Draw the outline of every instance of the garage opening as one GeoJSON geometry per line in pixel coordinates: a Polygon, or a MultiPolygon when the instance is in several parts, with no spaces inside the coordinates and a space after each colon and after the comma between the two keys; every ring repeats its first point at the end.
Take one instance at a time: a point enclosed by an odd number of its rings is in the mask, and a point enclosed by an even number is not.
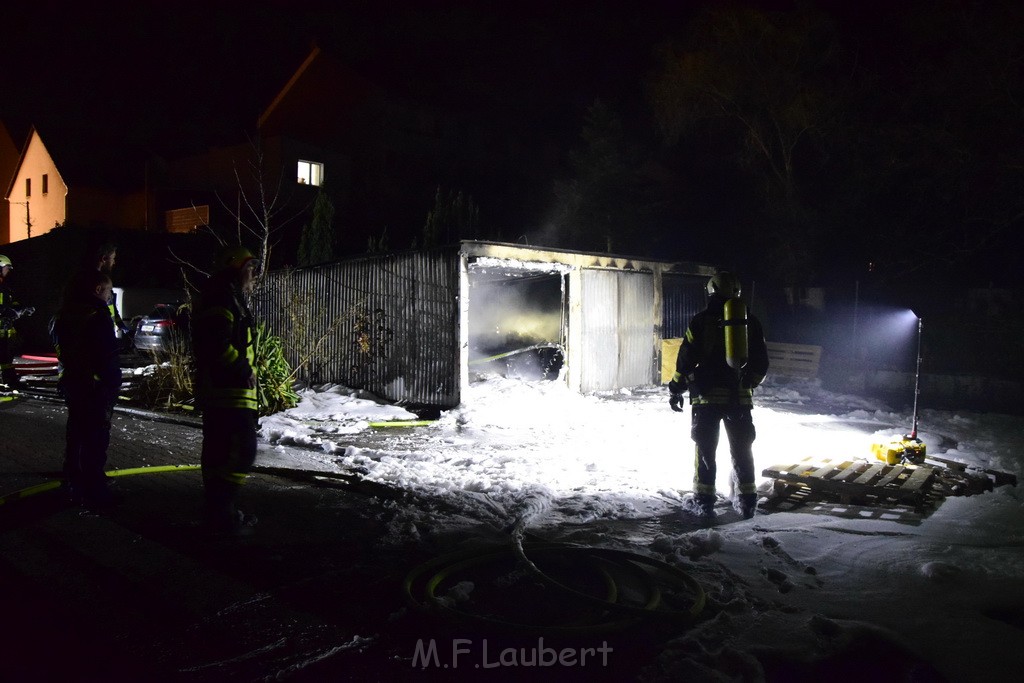
{"type": "Polygon", "coordinates": [[[536,265],[528,269],[490,265],[484,266],[471,264],[468,271],[469,291],[469,360],[470,382],[489,374],[528,380],[553,380],[558,378],[564,363],[567,312],[565,274],[554,269],[538,269],[536,265]]]}

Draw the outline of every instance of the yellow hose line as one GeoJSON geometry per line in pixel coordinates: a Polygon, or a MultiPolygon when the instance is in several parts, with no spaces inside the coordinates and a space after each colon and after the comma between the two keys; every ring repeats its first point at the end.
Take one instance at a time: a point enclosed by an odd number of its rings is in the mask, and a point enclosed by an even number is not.
{"type": "Polygon", "coordinates": [[[58,480],[52,480],[10,493],[0,497],[0,506],[12,501],[17,500],[60,487],[62,481],[58,480]]]}
{"type": "Polygon", "coordinates": [[[172,465],[129,468],[109,471],[105,473],[109,477],[127,476],[139,474],[150,474],[177,471],[193,471],[201,469],[201,465],[184,464],[182,465],[172,465]]]}
{"type": "MultiPolygon", "coordinates": [[[[129,468],[107,471],[105,476],[112,477],[117,477],[144,474],[152,474],[169,472],[190,471],[200,470],[200,465],[182,464],[184,465],[172,465],[129,468]]],[[[0,505],[58,488],[62,485],[62,480],[57,479],[41,483],[4,495],[0,497],[0,505]]]]}
{"type": "MultiPolygon", "coordinates": [[[[119,477],[146,474],[153,474],[173,472],[184,472],[201,470],[201,464],[179,464],[175,465],[151,466],[117,469],[104,472],[107,477],[119,477]]],[[[287,477],[301,476],[305,478],[327,477],[351,480],[354,476],[341,473],[325,471],[305,471],[255,465],[250,469],[254,473],[259,473],[287,477]]],[[[58,488],[62,485],[63,480],[55,479],[38,484],[4,495],[0,497],[0,505],[58,488]]]]}
{"type": "MultiPolygon", "coordinates": [[[[146,474],[153,474],[173,472],[185,472],[201,470],[201,464],[179,464],[175,465],[151,466],[117,469],[104,472],[107,477],[119,477],[146,474]]],[[[343,479],[349,481],[353,479],[353,475],[327,471],[307,471],[255,465],[250,470],[254,473],[270,474],[274,476],[312,478],[322,477],[343,479]]],[[[0,497],[0,505],[58,488],[62,485],[63,480],[55,479],[38,484],[4,495],[0,497]]]]}
{"type": "Polygon", "coordinates": [[[389,421],[368,422],[369,426],[375,428],[400,427],[407,427],[428,426],[434,422],[433,420],[395,420],[389,421]]]}
{"type": "MultiPolygon", "coordinates": [[[[645,618],[691,621],[703,610],[707,597],[699,582],[677,567],[650,557],[607,548],[596,548],[556,543],[539,543],[525,546],[533,556],[556,556],[575,559],[579,556],[578,564],[588,566],[599,574],[605,586],[605,595],[601,597],[577,590],[537,570],[539,577],[569,596],[600,611],[599,617],[611,612],[621,617],[593,623],[574,623],[546,626],[517,624],[456,609],[438,598],[435,593],[443,582],[458,572],[496,561],[518,559],[513,548],[503,546],[465,551],[443,556],[422,564],[406,575],[403,586],[407,599],[417,607],[441,609],[468,620],[483,621],[506,627],[540,629],[558,633],[565,633],[626,628],[645,618]],[[688,610],[663,609],[661,605],[662,590],[645,567],[656,570],[670,578],[675,586],[687,589],[693,596],[693,603],[688,610]],[[619,603],[620,590],[608,567],[629,573],[638,578],[647,596],[646,602],[640,607],[619,603]],[[414,586],[422,576],[428,576],[421,600],[414,595],[414,586]]],[[[117,469],[106,472],[107,477],[113,477],[201,470],[201,465],[184,464],[117,469]]],[[[61,487],[62,480],[51,480],[1,496],[0,505],[61,487]]]]}

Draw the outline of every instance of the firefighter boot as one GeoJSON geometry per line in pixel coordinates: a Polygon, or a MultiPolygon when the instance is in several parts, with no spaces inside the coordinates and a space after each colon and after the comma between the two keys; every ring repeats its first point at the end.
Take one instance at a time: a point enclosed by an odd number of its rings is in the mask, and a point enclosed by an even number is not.
{"type": "Polygon", "coordinates": [[[4,384],[11,391],[23,390],[24,384],[16,370],[12,367],[2,369],[4,370],[0,374],[0,384],[4,384]]]}
{"type": "Polygon", "coordinates": [[[686,513],[696,517],[711,518],[715,517],[714,506],[717,499],[715,495],[711,494],[698,494],[688,493],[683,496],[682,505],[682,510],[686,513]]]}
{"type": "Polygon", "coordinates": [[[751,519],[754,515],[758,497],[756,493],[745,493],[739,495],[737,508],[744,519],[751,519]]]}
{"type": "Polygon", "coordinates": [[[692,495],[688,494],[684,499],[684,509],[691,514],[700,517],[715,517],[714,507],[717,497],[712,494],[698,494],[692,495]]]}

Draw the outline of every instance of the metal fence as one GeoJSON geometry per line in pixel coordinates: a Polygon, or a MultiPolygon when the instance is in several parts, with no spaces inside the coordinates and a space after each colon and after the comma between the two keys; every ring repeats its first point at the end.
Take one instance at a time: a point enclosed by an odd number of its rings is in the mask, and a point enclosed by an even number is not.
{"type": "Polygon", "coordinates": [[[375,256],[306,268],[269,272],[253,302],[254,313],[283,341],[287,358],[297,370],[297,379],[313,384],[330,382],[370,391],[388,401],[407,404],[452,407],[459,404],[459,261],[457,248],[375,256]]]}

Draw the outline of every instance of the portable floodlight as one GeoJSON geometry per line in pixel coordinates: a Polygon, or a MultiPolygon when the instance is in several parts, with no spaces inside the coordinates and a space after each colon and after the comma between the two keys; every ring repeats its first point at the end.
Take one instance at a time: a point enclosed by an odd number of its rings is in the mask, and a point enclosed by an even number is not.
{"type": "Polygon", "coordinates": [[[873,444],[872,449],[877,459],[885,462],[890,465],[906,462],[917,464],[923,463],[926,456],[926,446],[918,437],[918,427],[919,423],[918,406],[920,392],[921,342],[923,326],[923,319],[914,315],[917,320],[917,345],[914,389],[913,420],[911,433],[898,440],[883,444],[873,444]]]}

